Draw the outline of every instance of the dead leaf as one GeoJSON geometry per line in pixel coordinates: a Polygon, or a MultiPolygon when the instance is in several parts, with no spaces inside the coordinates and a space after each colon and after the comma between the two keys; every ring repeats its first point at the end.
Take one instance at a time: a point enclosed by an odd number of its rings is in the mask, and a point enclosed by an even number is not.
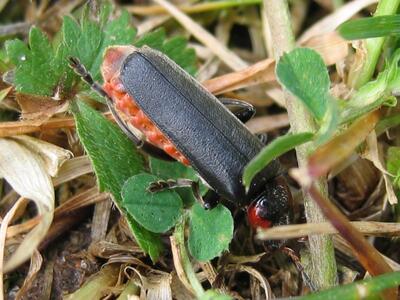
{"type": "Polygon", "coordinates": [[[382,173],[385,183],[387,198],[390,204],[397,204],[398,202],[397,197],[394,191],[393,186],[389,177],[390,174],[388,173],[382,163],[379,153],[377,138],[375,131],[373,131],[366,137],[366,144],[367,146],[361,155],[362,157],[371,161],[377,169],[379,169],[382,173]]]}
{"type": "Polygon", "coordinates": [[[67,101],[57,101],[49,97],[30,95],[19,93],[16,94],[16,99],[21,108],[21,119],[26,120],[30,120],[35,121],[35,124],[39,126],[49,119],[54,115],[61,112],[66,112],[68,108],[69,104],[67,101]]]}
{"type": "Polygon", "coordinates": [[[37,226],[25,236],[23,241],[6,263],[3,270],[7,272],[17,267],[28,259],[33,253],[46,234],[52,222],[54,209],[54,190],[50,174],[56,174],[61,163],[64,162],[69,152],[56,146],[35,139],[30,137],[19,137],[17,138],[4,138],[0,139],[0,147],[1,151],[0,160],[0,177],[3,177],[21,197],[34,201],[37,207],[38,215],[41,219],[37,226]]]}

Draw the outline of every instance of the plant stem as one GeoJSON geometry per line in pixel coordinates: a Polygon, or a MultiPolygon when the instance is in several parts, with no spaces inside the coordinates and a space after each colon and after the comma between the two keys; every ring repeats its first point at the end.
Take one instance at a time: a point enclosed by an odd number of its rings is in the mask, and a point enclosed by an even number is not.
{"type": "MultiPolygon", "coordinates": [[[[313,267],[313,271],[310,275],[315,285],[320,289],[324,289],[335,285],[337,281],[336,273],[337,275],[336,262],[334,256],[334,249],[332,240],[329,236],[323,235],[318,236],[309,236],[310,251],[313,267]]],[[[263,5],[271,31],[274,50],[274,55],[277,60],[285,52],[292,50],[295,46],[295,42],[291,26],[290,17],[287,0],[264,0],[263,5]]],[[[294,133],[309,132],[315,132],[317,128],[311,116],[303,105],[293,96],[286,92],[285,94],[287,109],[292,132],[294,133]]],[[[326,221],[326,220],[319,208],[307,194],[303,192],[306,217],[309,223],[317,223],[326,221]]],[[[314,149],[314,145],[310,143],[297,147],[296,150],[299,167],[305,166],[307,162],[307,157],[314,149]]],[[[315,183],[320,194],[327,195],[327,184],[325,179],[320,179],[315,183]]]]}
{"type": "MultiPolygon", "coordinates": [[[[367,39],[363,41],[363,49],[359,51],[366,51],[365,59],[361,62],[361,66],[357,62],[353,64],[349,73],[349,78],[348,82],[351,87],[357,89],[369,81],[373,74],[380,55],[385,38],[381,37],[379,38],[375,38],[367,39]]],[[[400,0],[380,0],[375,13],[374,16],[389,15],[395,14],[399,6],[400,0]]]]}
{"type": "Polygon", "coordinates": [[[198,299],[204,294],[204,290],[201,284],[197,278],[192,266],[191,262],[189,257],[185,246],[184,233],[186,215],[184,215],[181,222],[178,222],[176,226],[175,225],[174,238],[177,246],[179,250],[181,264],[188,280],[196,295],[198,299]]]}
{"type": "MultiPolygon", "coordinates": [[[[262,0],[231,0],[229,1],[225,1],[209,2],[201,3],[190,5],[183,5],[177,6],[180,10],[188,14],[200,13],[209,11],[226,9],[241,6],[245,6],[256,5],[261,4],[262,0]]],[[[167,10],[161,6],[157,5],[130,5],[124,7],[131,13],[138,15],[143,15],[166,14],[167,10]]]]}

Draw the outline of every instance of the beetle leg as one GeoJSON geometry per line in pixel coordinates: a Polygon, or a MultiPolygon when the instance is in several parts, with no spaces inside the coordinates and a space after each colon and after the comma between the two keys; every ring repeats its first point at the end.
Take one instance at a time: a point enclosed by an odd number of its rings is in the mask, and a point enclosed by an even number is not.
{"type": "Polygon", "coordinates": [[[266,133],[257,133],[259,134],[255,134],[259,140],[260,140],[263,145],[266,145],[268,141],[268,134],[266,133]]]}
{"type": "MultiPolygon", "coordinates": [[[[254,107],[250,104],[244,101],[237,100],[228,98],[223,98],[219,99],[221,103],[227,106],[235,106],[241,108],[237,111],[232,113],[243,123],[245,123],[253,117],[256,111],[254,107]]],[[[256,135],[263,144],[266,145],[268,140],[267,135],[266,133],[258,133],[260,134],[256,134],[256,135]]]]}
{"type": "Polygon", "coordinates": [[[180,178],[175,180],[174,179],[162,180],[157,181],[150,183],[149,188],[148,186],[147,191],[154,193],[154,192],[158,192],[162,191],[166,189],[171,189],[183,187],[192,187],[194,183],[198,183],[197,182],[189,179],[180,178]]]}
{"type": "Polygon", "coordinates": [[[242,122],[245,123],[253,117],[256,111],[254,107],[250,104],[244,101],[236,100],[237,99],[224,98],[220,98],[221,103],[225,105],[226,106],[232,106],[237,107],[240,109],[237,111],[232,113],[242,122]]]}
{"type": "Polygon", "coordinates": [[[129,127],[124,120],[120,117],[115,108],[114,103],[112,99],[104,90],[99,83],[96,82],[91,75],[86,69],[84,65],[80,62],[78,58],[74,57],[69,57],[69,64],[76,74],[77,74],[95,91],[102,97],[106,99],[106,103],[116,122],[121,129],[128,138],[134,143],[137,148],[141,148],[145,152],[154,157],[169,161],[175,161],[172,157],[167,154],[161,149],[148,142],[144,141],[141,137],[135,134],[129,127]]]}
{"type": "Polygon", "coordinates": [[[203,198],[203,207],[206,209],[211,209],[217,206],[221,197],[221,196],[211,189],[209,189],[203,198]]]}
{"type": "Polygon", "coordinates": [[[316,292],[318,290],[316,286],[307,273],[304,268],[300,261],[300,259],[296,253],[292,249],[287,247],[284,247],[280,250],[285,254],[290,257],[296,267],[296,268],[301,275],[304,282],[309,287],[312,292],[316,292]]]}
{"type": "Polygon", "coordinates": [[[154,192],[158,192],[162,191],[166,189],[171,189],[184,187],[188,187],[192,188],[193,193],[197,201],[202,204],[205,209],[211,209],[215,207],[218,203],[220,196],[216,192],[212,190],[208,190],[206,194],[203,198],[200,192],[199,182],[188,179],[179,178],[175,180],[171,179],[165,180],[161,180],[153,182],[148,186],[147,191],[154,193],[154,192]]]}

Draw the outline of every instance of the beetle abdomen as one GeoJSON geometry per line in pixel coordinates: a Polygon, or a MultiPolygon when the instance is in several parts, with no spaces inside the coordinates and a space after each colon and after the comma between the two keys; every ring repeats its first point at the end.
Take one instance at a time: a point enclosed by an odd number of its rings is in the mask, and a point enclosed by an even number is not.
{"type": "Polygon", "coordinates": [[[189,166],[189,161],[179,152],[170,140],[166,138],[162,132],[157,127],[143,112],[137,105],[132,97],[126,92],[124,87],[119,78],[119,68],[111,68],[110,64],[118,64],[118,60],[125,59],[124,51],[110,48],[108,51],[110,51],[104,60],[104,66],[106,74],[104,77],[105,81],[103,88],[113,100],[118,110],[124,114],[126,120],[145,135],[147,140],[154,145],[163,150],[172,157],[184,164],[189,166]]]}

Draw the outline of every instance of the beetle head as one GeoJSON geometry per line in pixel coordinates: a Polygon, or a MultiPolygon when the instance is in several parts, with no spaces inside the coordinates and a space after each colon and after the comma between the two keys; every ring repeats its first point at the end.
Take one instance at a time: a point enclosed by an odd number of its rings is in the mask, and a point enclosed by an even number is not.
{"type": "Polygon", "coordinates": [[[256,196],[247,209],[248,218],[250,225],[254,228],[260,227],[263,228],[267,228],[278,225],[289,224],[291,218],[290,214],[291,208],[291,202],[292,200],[290,191],[283,177],[280,176],[267,181],[261,193],[256,196]]]}
{"type": "Polygon", "coordinates": [[[111,46],[106,49],[104,54],[103,61],[101,68],[101,71],[104,81],[110,81],[115,75],[119,73],[121,67],[127,56],[137,49],[133,46],[111,46]]]}

